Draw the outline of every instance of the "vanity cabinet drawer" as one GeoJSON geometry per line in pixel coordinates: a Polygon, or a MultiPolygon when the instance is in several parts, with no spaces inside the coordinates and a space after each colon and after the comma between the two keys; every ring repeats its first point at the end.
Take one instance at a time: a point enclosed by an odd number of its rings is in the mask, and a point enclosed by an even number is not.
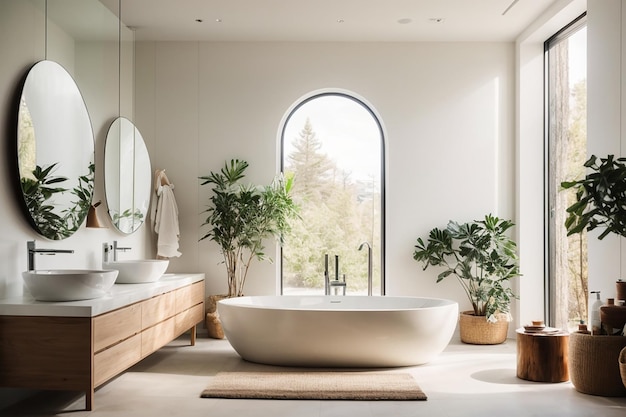
{"type": "Polygon", "coordinates": [[[169,292],[164,294],[157,296],[147,300],[142,303],[142,329],[145,329],[163,321],[175,315],[175,292],[169,292]]]}
{"type": "Polygon", "coordinates": [[[95,388],[114,376],[122,372],[137,362],[141,359],[141,335],[138,334],[94,355],[94,386],[95,388]]]}
{"type": "Polygon", "coordinates": [[[129,306],[98,316],[93,319],[94,333],[94,352],[98,352],[121,341],[141,332],[141,304],[134,304],[129,306]]]}
{"type": "Polygon", "coordinates": [[[175,335],[177,336],[188,330],[203,320],[204,310],[204,304],[197,304],[191,308],[180,313],[175,316],[175,335]]]}
{"type": "Polygon", "coordinates": [[[141,354],[142,358],[146,357],[168,343],[175,338],[175,320],[173,316],[163,322],[144,330],[141,335],[142,340],[141,347],[141,354]]]}
{"type": "Polygon", "coordinates": [[[191,307],[203,302],[204,298],[204,282],[198,282],[189,286],[179,289],[175,291],[176,299],[176,313],[183,312],[191,307]]]}

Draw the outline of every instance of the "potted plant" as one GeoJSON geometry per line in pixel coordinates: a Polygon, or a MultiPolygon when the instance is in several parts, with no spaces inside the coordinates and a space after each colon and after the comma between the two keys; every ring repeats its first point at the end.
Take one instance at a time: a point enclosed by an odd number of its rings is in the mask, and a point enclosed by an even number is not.
{"type": "MultiPolygon", "coordinates": [[[[201,177],[201,185],[212,184],[212,192],[209,205],[205,212],[209,214],[201,226],[208,226],[208,230],[200,240],[209,239],[215,242],[220,246],[227,272],[228,293],[220,298],[242,296],[251,263],[254,259],[261,260],[271,259],[267,258],[264,252],[264,240],[270,238],[276,239],[282,244],[284,236],[290,229],[289,220],[297,215],[297,207],[290,195],[294,177],[276,176],[270,185],[260,186],[243,183],[248,164],[245,160],[234,159],[226,162],[221,170],[201,177]]],[[[216,299],[212,298],[207,304],[207,328],[217,326],[215,337],[223,337],[215,309],[216,299]]]]}
{"type": "MultiPolygon", "coordinates": [[[[583,165],[589,171],[583,179],[561,182],[562,189],[574,189],[576,193],[576,201],[566,209],[568,215],[564,224],[569,235],[590,231],[600,227],[605,229],[597,236],[600,240],[612,233],[626,238],[626,158],[616,158],[610,154],[605,158],[599,158],[593,154],[583,165]]],[[[623,339],[605,335],[588,335],[576,333],[571,335],[569,356],[580,366],[570,367],[570,378],[577,391],[599,395],[623,395],[624,391],[618,384],[620,374],[622,381],[626,381],[626,369],[619,362],[619,368],[614,367],[614,362],[606,360],[607,356],[621,358],[620,353],[626,350],[623,339]],[[590,348],[601,355],[589,355],[590,348]],[[612,384],[604,383],[610,379],[612,384]],[[605,369],[600,367],[606,363],[605,369]]]]}
{"type": "Polygon", "coordinates": [[[605,158],[600,158],[599,164],[597,156],[593,155],[583,165],[592,171],[582,179],[575,181],[568,181],[560,183],[563,189],[574,188],[576,191],[576,202],[566,209],[568,216],[565,223],[569,235],[582,232],[586,229],[590,231],[598,227],[605,227],[605,230],[597,238],[602,239],[612,232],[620,236],[626,236],[626,171],[625,158],[614,159],[614,155],[609,155],[605,158]]]}
{"type": "Polygon", "coordinates": [[[510,279],[520,276],[516,244],[506,233],[515,224],[508,220],[503,220],[489,214],[483,219],[460,224],[451,220],[445,229],[435,228],[430,231],[425,243],[422,238],[418,238],[413,257],[416,261],[423,262],[424,270],[431,266],[437,266],[444,269],[437,277],[437,283],[449,276],[455,276],[465,292],[474,310],[462,312],[460,316],[460,326],[461,340],[466,343],[479,344],[493,344],[502,343],[507,335],[511,299],[517,298],[509,286],[510,279]]]}

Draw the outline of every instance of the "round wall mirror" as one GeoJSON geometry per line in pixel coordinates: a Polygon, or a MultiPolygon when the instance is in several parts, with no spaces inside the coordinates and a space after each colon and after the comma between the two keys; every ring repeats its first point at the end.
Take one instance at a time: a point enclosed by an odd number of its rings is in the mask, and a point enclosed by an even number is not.
{"type": "Polygon", "coordinates": [[[151,167],[148,152],[141,133],[131,121],[123,117],[119,117],[113,121],[108,131],[105,146],[104,164],[105,192],[109,215],[114,226],[123,233],[130,234],[137,230],[144,222],[149,208],[151,192],[151,167]]]}
{"type": "Polygon", "coordinates": [[[94,186],[94,137],[90,118],[82,96],[71,75],[58,63],[46,60],[33,65],[25,79],[19,104],[17,138],[19,178],[27,215],[32,226],[41,235],[52,240],[59,240],[69,237],[82,225],[91,204],[94,186]]]}

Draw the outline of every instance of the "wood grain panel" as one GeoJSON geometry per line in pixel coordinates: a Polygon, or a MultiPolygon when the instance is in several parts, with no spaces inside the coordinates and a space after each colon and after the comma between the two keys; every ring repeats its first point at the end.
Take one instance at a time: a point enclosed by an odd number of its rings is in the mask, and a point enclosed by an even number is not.
{"type": "Polygon", "coordinates": [[[165,320],[174,316],[175,312],[175,292],[170,292],[157,296],[147,300],[142,303],[142,329],[145,329],[165,320]]]}
{"type": "Polygon", "coordinates": [[[109,379],[125,370],[129,367],[138,362],[141,358],[141,335],[137,334],[109,348],[98,353],[94,357],[94,388],[105,382],[109,379]]]}
{"type": "Polygon", "coordinates": [[[146,357],[174,339],[175,337],[175,320],[173,316],[163,322],[144,330],[141,335],[142,336],[141,353],[142,358],[146,357]]]}
{"type": "Polygon", "coordinates": [[[91,318],[71,317],[38,317],[16,316],[0,316],[0,386],[6,386],[45,389],[89,390],[91,383],[91,318]]]}
{"type": "Polygon", "coordinates": [[[96,317],[94,319],[94,352],[97,352],[138,333],[141,331],[141,303],[137,303],[96,317]]]}
{"type": "Polygon", "coordinates": [[[176,337],[188,330],[203,320],[204,310],[204,304],[197,304],[191,308],[180,313],[175,316],[175,337],[176,337]]]}
{"type": "Polygon", "coordinates": [[[204,302],[204,281],[201,281],[182,288],[175,291],[176,297],[176,313],[182,312],[193,306],[204,302]]]}

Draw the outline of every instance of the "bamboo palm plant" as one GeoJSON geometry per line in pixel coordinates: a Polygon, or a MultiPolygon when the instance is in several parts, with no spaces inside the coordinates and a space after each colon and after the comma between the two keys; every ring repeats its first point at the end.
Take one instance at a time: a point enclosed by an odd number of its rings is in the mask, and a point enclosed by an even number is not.
{"type": "Polygon", "coordinates": [[[264,239],[274,238],[282,245],[285,234],[290,230],[289,220],[297,216],[298,208],[290,196],[290,192],[293,185],[293,177],[276,176],[270,185],[260,186],[243,183],[248,163],[237,158],[226,162],[220,172],[212,172],[207,176],[199,177],[204,181],[200,185],[213,184],[209,207],[204,211],[209,214],[201,226],[208,226],[208,230],[200,240],[209,238],[220,246],[227,272],[229,298],[242,295],[252,259],[264,260],[269,259],[264,252],[264,239]]]}

